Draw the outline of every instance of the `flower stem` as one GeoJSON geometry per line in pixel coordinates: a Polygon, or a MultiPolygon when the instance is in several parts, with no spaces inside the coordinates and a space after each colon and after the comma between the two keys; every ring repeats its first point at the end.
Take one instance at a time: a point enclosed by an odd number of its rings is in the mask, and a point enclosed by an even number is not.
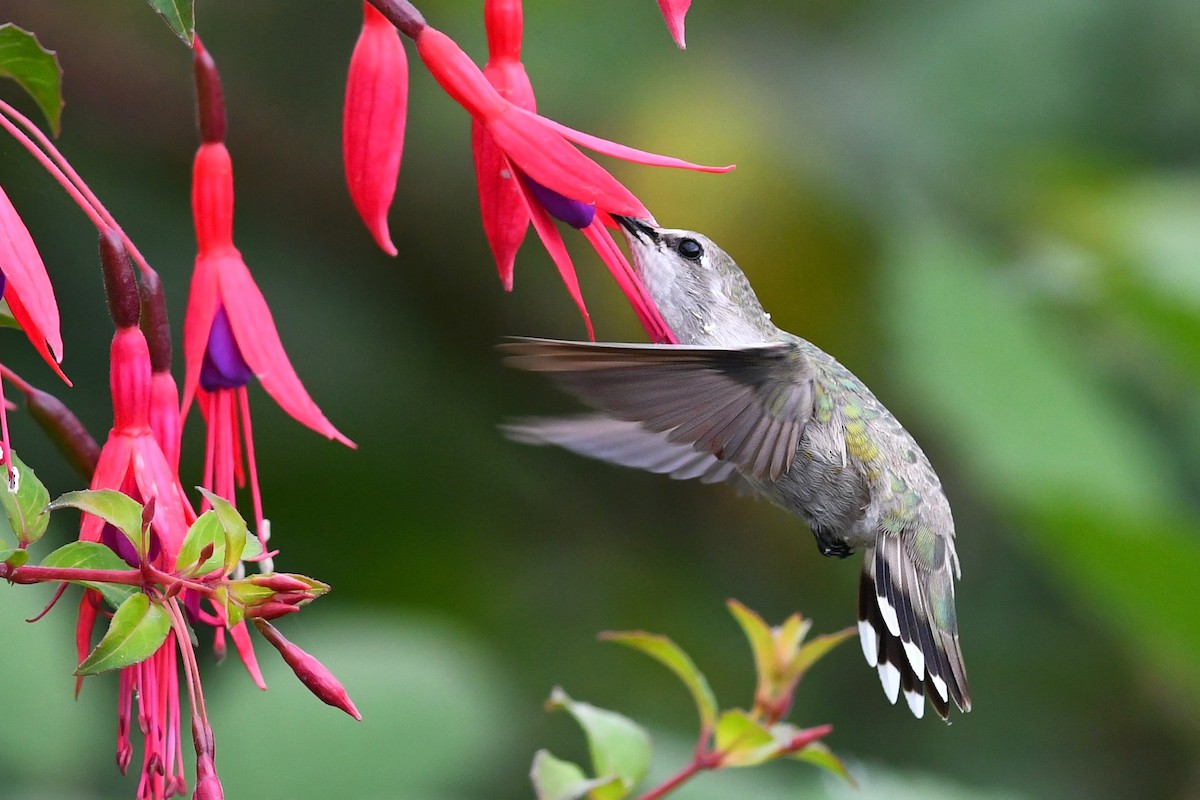
{"type": "Polygon", "coordinates": [[[700,772],[714,768],[719,763],[719,755],[715,753],[698,753],[691,762],[670,778],[655,788],[640,797],[639,800],[658,800],[673,791],[700,772]]]}
{"type": "Polygon", "coordinates": [[[99,230],[107,226],[117,231],[122,237],[130,256],[144,274],[151,274],[155,272],[144,257],[109,212],[47,136],[35,125],[15,108],[0,99],[0,125],[34,156],[51,175],[56,179],[99,230]],[[24,133],[14,125],[14,121],[29,134],[24,133]]]}
{"type": "Polygon", "coordinates": [[[107,583],[140,586],[144,582],[140,570],[115,570],[60,568],[33,566],[14,567],[5,563],[0,563],[0,578],[16,584],[31,584],[49,582],[67,581],[97,583],[107,583]]]}
{"type": "Polygon", "coordinates": [[[404,35],[415,41],[426,26],[425,17],[407,0],[366,0],[376,8],[404,35]]]}

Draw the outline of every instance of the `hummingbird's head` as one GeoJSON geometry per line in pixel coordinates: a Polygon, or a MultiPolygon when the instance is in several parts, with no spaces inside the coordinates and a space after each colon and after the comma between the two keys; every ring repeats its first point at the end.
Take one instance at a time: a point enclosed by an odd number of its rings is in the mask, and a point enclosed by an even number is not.
{"type": "Polygon", "coordinates": [[[646,220],[613,215],[622,228],[631,251],[635,268],[655,304],[681,343],[733,346],[760,342],[773,336],[776,330],[737,263],[708,237],[694,231],[660,228],[646,220]]]}

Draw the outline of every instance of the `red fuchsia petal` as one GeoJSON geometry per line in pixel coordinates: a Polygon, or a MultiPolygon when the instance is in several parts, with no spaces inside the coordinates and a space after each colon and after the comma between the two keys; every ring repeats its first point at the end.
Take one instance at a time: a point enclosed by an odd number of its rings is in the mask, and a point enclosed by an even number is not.
{"type": "Polygon", "coordinates": [[[353,443],[334,427],[311,399],[295,372],[285,352],[266,302],[241,257],[223,258],[218,271],[221,299],[245,361],[254,371],[264,388],[285,412],[314,431],[352,447],[353,443]]]}
{"type": "Polygon", "coordinates": [[[523,183],[519,182],[521,200],[530,216],[535,230],[559,271],[560,275],[572,298],[581,312],[588,332],[589,339],[594,341],[595,337],[591,320],[582,296],[574,267],[560,234],[546,211],[531,197],[523,183]]]}
{"type": "MultiPolygon", "coordinates": [[[[472,145],[483,226],[496,263],[503,287],[507,292],[512,290],[515,258],[527,232],[529,218],[520,200],[515,181],[515,173],[494,140],[478,119],[472,118],[472,145]]],[[[533,89],[523,67],[518,61],[492,60],[485,66],[484,75],[502,96],[518,106],[533,111],[536,105],[533,89]]],[[[499,44],[511,51],[511,42],[506,39],[499,44]]],[[[516,51],[519,58],[519,40],[516,51]]]]}
{"type": "MultiPolygon", "coordinates": [[[[133,455],[132,439],[128,436],[110,433],[109,438],[102,449],[89,488],[93,490],[98,489],[120,489],[128,473],[133,455]]],[[[99,542],[103,523],[101,518],[86,513],[81,515],[80,540],[84,541],[99,542]]]]}
{"type": "Polygon", "coordinates": [[[517,167],[543,185],[565,196],[602,207],[615,213],[646,217],[648,212],[637,198],[601,167],[578,151],[541,117],[507,102],[488,81],[476,65],[449,37],[431,27],[426,27],[417,40],[418,52],[431,73],[447,93],[483,124],[501,149],[517,167]]]}
{"type": "MultiPolygon", "coordinates": [[[[19,326],[26,332],[36,330],[36,326],[17,293],[10,285],[5,290],[4,299],[8,302],[11,313],[19,326]]],[[[66,377],[48,348],[46,340],[37,335],[33,335],[29,338],[35,349],[52,369],[68,386],[73,385],[71,381],[66,377]]]]}
{"type": "Polygon", "coordinates": [[[364,24],[351,60],[346,90],[343,121],[343,147],[344,167],[351,198],[361,217],[381,249],[394,257],[398,252],[389,236],[387,216],[395,191],[403,150],[408,92],[408,65],[405,50],[397,31],[383,15],[368,3],[364,3],[364,24]]]}
{"type": "Polygon", "coordinates": [[[650,214],[635,196],[602,167],[575,148],[546,118],[509,104],[503,111],[483,120],[484,125],[511,162],[534,180],[566,197],[596,206],[617,214],[646,217],[650,214]]]}
{"type": "Polygon", "coordinates": [[[114,336],[110,350],[110,384],[114,416],[113,431],[128,435],[137,435],[148,431],[149,417],[151,370],[147,343],[140,329],[134,327],[119,329],[114,336]]]}
{"type": "Polygon", "coordinates": [[[629,300],[637,316],[653,342],[663,344],[677,344],[678,341],[666,323],[623,253],[606,230],[602,221],[600,217],[582,231],[601,259],[606,264],[618,285],[629,300]]]}
{"type": "Polygon", "coordinates": [[[172,375],[168,372],[153,372],[151,378],[151,387],[149,420],[152,433],[173,472],[178,472],[182,426],[177,385],[172,375]]]}
{"type": "Polygon", "coordinates": [[[199,385],[199,378],[214,317],[220,304],[218,293],[219,285],[218,274],[223,258],[241,258],[236,250],[231,246],[219,255],[200,255],[196,259],[184,321],[183,346],[185,374],[181,412],[185,417],[199,385]]]}
{"type": "Polygon", "coordinates": [[[233,175],[230,155],[222,142],[211,142],[200,145],[194,161],[192,198],[193,216],[199,254],[232,246],[234,203],[233,175]]]}
{"type": "Polygon", "coordinates": [[[159,538],[166,568],[174,569],[175,560],[194,515],[176,474],[171,468],[156,441],[150,436],[140,436],[133,440],[133,473],[138,491],[144,499],[154,498],[155,504],[152,526],[159,538]]]}
{"type": "Polygon", "coordinates": [[[514,173],[492,138],[477,120],[472,121],[472,142],[481,215],[484,231],[495,260],[503,288],[507,291],[512,291],[515,258],[526,234],[530,219],[520,200],[514,173]]]}
{"type": "MultiPolygon", "coordinates": [[[[98,592],[90,589],[85,589],[81,599],[76,627],[76,635],[77,663],[81,663],[91,651],[91,639],[95,621],[98,613],[96,604],[102,601],[98,592]]],[[[83,676],[77,676],[75,693],[77,697],[82,687],[83,676]]]]}
{"type": "Polygon", "coordinates": [[[658,0],[658,3],[672,37],[680,49],[686,49],[684,29],[684,18],[693,0],[658,0]]]}
{"type": "Polygon", "coordinates": [[[485,120],[503,111],[509,105],[487,80],[473,61],[450,37],[430,26],[426,26],[416,40],[418,53],[434,78],[453,99],[473,116],[485,120]]]}
{"type": "Polygon", "coordinates": [[[62,343],[58,310],[52,287],[43,262],[27,229],[8,197],[0,187],[0,268],[7,282],[6,297],[15,294],[24,310],[25,321],[18,320],[37,349],[56,370],[62,356],[62,343]],[[47,348],[53,356],[48,358],[47,348]]]}
{"type": "MultiPolygon", "coordinates": [[[[725,173],[735,169],[736,165],[716,166],[703,165],[672,157],[651,153],[614,142],[579,131],[545,117],[539,117],[542,123],[569,140],[601,154],[644,165],[683,169],[712,173],[725,173]]],[[[624,214],[619,210],[604,209],[613,213],[624,214]]]]}
{"type": "Polygon", "coordinates": [[[484,9],[489,55],[489,62],[520,62],[523,31],[523,9],[521,0],[486,0],[484,9]]]}
{"type": "Polygon", "coordinates": [[[266,690],[267,686],[261,672],[253,647],[253,642],[246,625],[244,621],[232,626],[229,630],[239,656],[257,687],[262,690],[266,690]]]}

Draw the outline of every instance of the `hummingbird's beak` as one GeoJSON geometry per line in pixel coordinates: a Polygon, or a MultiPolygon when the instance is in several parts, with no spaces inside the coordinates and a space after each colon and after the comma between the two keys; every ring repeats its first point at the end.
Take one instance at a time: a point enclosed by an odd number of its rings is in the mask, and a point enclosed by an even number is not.
{"type": "Polygon", "coordinates": [[[641,240],[643,233],[651,242],[657,242],[659,237],[658,231],[652,226],[646,222],[636,218],[623,216],[613,214],[612,218],[636,239],[641,240]]]}

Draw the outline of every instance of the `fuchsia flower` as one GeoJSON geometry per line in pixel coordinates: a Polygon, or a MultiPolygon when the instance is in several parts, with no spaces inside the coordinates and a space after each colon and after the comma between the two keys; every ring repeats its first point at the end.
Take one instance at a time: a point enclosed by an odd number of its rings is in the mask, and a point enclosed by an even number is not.
{"type": "MultiPolygon", "coordinates": [[[[59,367],[62,351],[62,343],[57,304],[44,264],[29,232],[6,194],[0,189],[0,295],[8,304],[10,312],[41,356],[64,381],[71,384],[59,367]]],[[[9,457],[9,440],[6,405],[0,380],[0,459],[5,465],[11,481],[12,465],[9,457]]]]}
{"type": "Polygon", "coordinates": [[[393,199],[401,161],[405,129],[408,91],[408,65],[405,50],[398,33],[383,15],[368,3],[364,3],[364,24],[351,59],[346,90],[343,121],[343,161],[351,198],[362,219],[380,247],[393,257],[398,253],[388,233],[387,213],[393,199]]]}
{"type": "Polygon", "coordinates": [[[232,237],[234,201],[231,158],[223,142],[225,122],[219,77],[212,59],[197,38],[194,46],[202,141],[194,162],[192,202],[198,249],[184,324],[185,375],[182,406],[184,415],[196,397],[208,426],[204,487],[233,502],[235,490],[249,476],[257,534],[265,542],[267,536],[257,478],[246,386],[255,376],[270,396],[294,419],[321,434],[353,446],[325,417],[306,392],[285,353],[269,309],[232,237]],[[246,464],[245,474],[242,467],[243,445],[246,464]]]}
{"type": "Polygon", "coordinates": [[[67,381],[59,366],[62,359],[62,344],[59,315],[55,296],[43,262],[28,231],[8,197],[0,187],[0,294],[7,303],[14,318],[25,332],[37,351],[60,377],[67,381]]]}
{"type": "Polygon", "coordinates": [[[418,50],[441,85],[473,115],[473,146],[483,222],[505,289],[511,289],[514,257],[531,222],[592,331],[573,266],[561,237],[550,220],[552,216],[582,231],[625,293],[651,338],[662,343],[676,341],[606,228],[615,228],[611,214],[650,217],[648,210],[623,186],[568,142],[575,142],[607,155],[649,165],[719,172],[732,168],[713,168],[641,151],[584,134],[537,115],[533,90],[520,59],[523,17],[521,0],[486,0],[485,20],[490,56],[482,74],[495,92],[489,92],[474,75],[474,66],[450,40],[428,27],[418,38],[418,50]]]}
{"type": "Polygon", "coordinates": [[[708,167],[639,150],[585,134],[536,114],[533,90],[520,60],[523,18],[520,0],[488,0],[484,6],[490,58],[483,73],[446,35],[426,25],[417,36],[417,49],[423,61],[444,89],[474,117],[473,143],[483,223],[505,288],[511,288],[514,256],[530,222],[549,253],[592,332],[573,266],[551,215],[581,230],[609,268],[653,340],[667,342],[675,340],[606,228],[616,228],[610,215],[651,216],[642,203],[604,169],[576,149],[575,143],[609,156],[648,165],[719,172],[733,168],[708,167]]]}
{"type": "MultiPolygon", "coordinates": [[[[161,571],[171,572],[188,529],[197,518],[178,479],[177,466],[170,463],[156,432],[173,438],[165,444],[178,448],[176,393],[161,394],[175,410],[176,423],[172,426],[170,410],[159,407],[159,425],[151,419],[159,372],[152,369],[151,349],[139,325],[141,311],[137,287],[119,235],[110,231],[101,237],[101,252],[111,311],[117,329],[112,343],[110,383],[112,392],[114,423],[96,465],[90,489],[117,489],[152,509],[148,561],[161,571]]],[[[124,773],[134,754],[130,734],[135,707],[139,729],[144,735],[143,764],[137,797],[141,800],[158,800],[188,791],[184,774],[179,683],[179,643],[172,632],[155,653],[143,661],[120,670],[119,680],[117,760],[124,773]]],[[[140,560],[125,537],[98,517],[84,513],[81,523],[80,540],[105,543],[134,567],[140,560]]],[[[99,593],[89,588],[84,594],[76,627],[76,646],[81,662],[91,650],[92,631],[103,601],[99,593]]],[[[256,683],[265,689],[244,621],[230,629],[241,656],[256,683]]],[[[223,608],[211,601],[211,611],[200,610],[198,598],[184,595],[194,620],[215,626],[219,640],[226,625],[223,608]]],[[[152,335],[165,320],[165,312],[156,305],[162,294],[152,277],[146,290],[152,335]]]]}
{"type": "Polygon", "coordinates": [[[684,19],[690,7],[692,0],[658,0],[659,7],[672,37],[680,49],[686,49],[684,26],[684,19]]]}

